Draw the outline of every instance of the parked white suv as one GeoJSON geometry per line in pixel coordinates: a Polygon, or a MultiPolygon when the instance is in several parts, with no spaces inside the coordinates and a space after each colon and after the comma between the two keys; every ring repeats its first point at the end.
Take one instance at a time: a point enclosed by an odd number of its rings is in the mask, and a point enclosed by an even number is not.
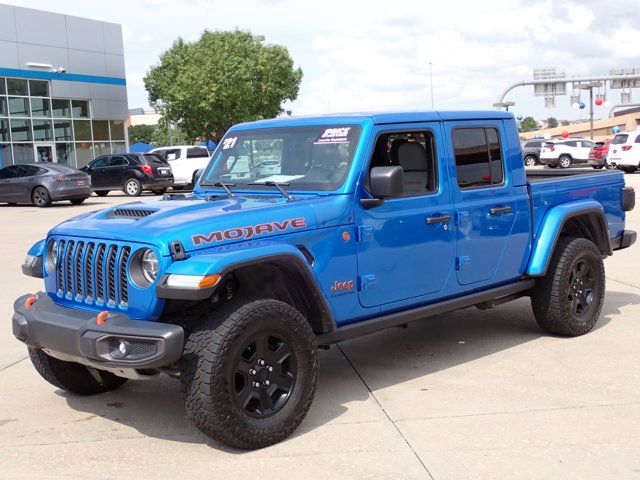
{"type": "Polygon", "coordinates": [[[634,173],[640,166],[640,131],[629,132],[616,134],[609,147],[609,151],[607,155],[607,162],[611,165],[616,167],[628,173],[634,173]]]}
{"type": "Polygon", "coordinates": [[[206,167],[209,163],[210,155],[206,147],[202,146],[173,146],[169,147],[162,147],[154,149],[149,153],[160,153],[169,163],[173,172],[174,180],[173,189],[181,189],[193,183],[197,171],[206,167]]]}
{"type": "Polygon", "coordinates": [[[588,163],[589,153],[595,142],[587,139],[575,138],[560,140],[551,140],[544,143],[540,152],[540,163],[547,165],[552,168],[560,166],[560,168],[567,168],[574,164],[584,164],[588,163]]]}

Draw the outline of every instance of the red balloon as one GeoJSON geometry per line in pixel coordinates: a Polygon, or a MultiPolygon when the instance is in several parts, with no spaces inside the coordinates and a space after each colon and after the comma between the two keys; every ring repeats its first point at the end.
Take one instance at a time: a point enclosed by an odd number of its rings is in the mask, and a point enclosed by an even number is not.
{"type": "Polygon", "coordinates": [[[562,138],[568,138],[570,134],[568,133],[570,132],[564,131],[561,134],[562,138]]]}
{"type": "Polygon", "coordinates": [[[596,104],[594,105],[601,106],[603,104],[603,100],[600,98],[596,98],[594,103],[596,104]]]}

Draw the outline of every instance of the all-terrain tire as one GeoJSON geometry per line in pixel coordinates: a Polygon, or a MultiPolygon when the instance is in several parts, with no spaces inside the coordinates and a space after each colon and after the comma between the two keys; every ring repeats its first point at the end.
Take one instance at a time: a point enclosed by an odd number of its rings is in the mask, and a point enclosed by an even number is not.
{"type": "MultiPolygon", "coordinates": [[[[284,440],[299,426],[310,408],[315,392],[319,371],[318,354],[313,332],[304,316],[289,304],[271,299],[241,299],[232,301],[217,310],[207,313],[188,335],[181,363],[181,379],[187,415],[203,433],[229,446],[245,449],[262,448],[284,440]],[[274,406],[274,411],[266,415],[258,409],[251,411],[252,400],[248,403],[239,399],[256,394],[260,399],[262,383],[271,378],[270,388],[280,388],[277,384],[286,364],[290,370],[293,365],[295,371],[286,397],[277,389],[269,396],[274,406]],[[282,339],[290,352],[290,359],[273,364],[273,374],[266,373],[272,353],[267,353],[267,363],[260,367],[261,351],[257,341],[251,342],[253,338],[266,338],[265,346],[273,338],[282,339]],[[255,376],[243,380],[244,374],[238,372],[244,361],[255,376]],[[242,388],[238,392],[238,382],[242,388]]],[[[277,343],[273,355],[282,348],[277,343]]]]}
{"type": "Polygon", "coordinates": [[[128,380],[103,370],[93,369],[93,373],[86,367],[77,363],[63,361],[50,356],[40,349],[28,347],[29,356],[36,370],[46,381],[59,388],[80,395],[93,395],[110,391],[119,387],[128,380]]]}
{"type": "Polygon", "coordinates": [[[546,275],[537,281],[531,297],[532,308],[538,324],[547,332],[558,335],[577,336],[585,334],[593,328],[599,317],[603,305],[605,288],[605,277],[604,264],[599,249],[590,241],[583,238],[561,237],[557,244],[546,275]]]}

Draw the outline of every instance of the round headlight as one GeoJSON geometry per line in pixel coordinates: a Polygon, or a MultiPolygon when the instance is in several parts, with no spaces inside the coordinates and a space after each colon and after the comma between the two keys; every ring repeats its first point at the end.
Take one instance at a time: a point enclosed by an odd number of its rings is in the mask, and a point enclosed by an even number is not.
{"type": "Polygon", "coordinates": [[[47,250],[46,257],[46,266],[48,271],[53,271],[56,267],[58,256],[58,244],[56,240],[49,243],[47,250]]]}
{"type": "Polygon", "coordinates": [[[144,277],[149,283],[153,283],[156,279],[158,274],[158,268],[159,264],[157,255],[150,249],[146,249],[141,257],[141,270],[144,277]]]}

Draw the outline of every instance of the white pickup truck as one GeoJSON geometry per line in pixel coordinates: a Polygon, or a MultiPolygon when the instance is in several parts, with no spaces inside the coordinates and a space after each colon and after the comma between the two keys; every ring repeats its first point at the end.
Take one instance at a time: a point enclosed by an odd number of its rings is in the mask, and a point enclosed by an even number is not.
{"type": "Polygon", "coordinates": [[[181,189],[193,183],[197,171],[206,167],[210,158],[210,152],[203,146],[171,146],[153,149],[150,153],[159,153],[168,161],[171,167],[174,178],[173,189],[181,189]]]}

